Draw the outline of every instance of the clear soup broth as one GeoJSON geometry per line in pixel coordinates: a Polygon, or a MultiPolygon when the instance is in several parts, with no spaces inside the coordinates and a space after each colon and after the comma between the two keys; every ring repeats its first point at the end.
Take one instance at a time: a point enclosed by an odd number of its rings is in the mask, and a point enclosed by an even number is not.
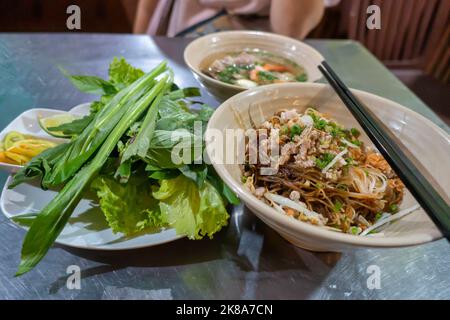
{"type": "Polygon", "coordinates": [[[202,68],[203,73],[213,78],[222,82],[248,88],[269,84],[291,82],[304,82],[309,79],[303,67],[290,60],[266,51],[254,50],[244,50],[244,51],[221,53],[212,56],[204,60],[202,68]]]}

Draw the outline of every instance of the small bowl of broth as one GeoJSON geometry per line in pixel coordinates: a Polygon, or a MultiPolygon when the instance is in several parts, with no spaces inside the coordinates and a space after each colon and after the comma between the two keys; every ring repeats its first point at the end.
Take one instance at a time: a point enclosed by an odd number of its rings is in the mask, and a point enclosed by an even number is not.
{"type": "Polygon", "coordinates": [[[196,39],[187,46],[184,53],[184,59],[198,81],[214,96],[221,102],[238,93],[251,88],[267,85],[286,83],[301,83],[314,82],[322,78],[317,66],[324,59],[321,54],[307,44],[291,38],[270,33],[253,31],[232,31],[215,33],[196,39]]]}

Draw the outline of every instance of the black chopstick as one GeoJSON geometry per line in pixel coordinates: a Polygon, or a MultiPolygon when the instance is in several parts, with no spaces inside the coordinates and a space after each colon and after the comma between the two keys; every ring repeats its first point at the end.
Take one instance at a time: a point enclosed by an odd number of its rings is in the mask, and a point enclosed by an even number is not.
{"type": "Polygon", "coordinates": [[[414,163],[418,163],[417,159],[412,159],[412,154],[403,152],[405,147],[399,143],[377,117],[357,98],[352,93],[328,64],[325,60],[318,67],[321,72],[372,141],[379,151],[397,174],[415,198],[446,238],[450,240],[450,206],[422,173],[425,169],[421,167],[421,171],[414,163]]]}

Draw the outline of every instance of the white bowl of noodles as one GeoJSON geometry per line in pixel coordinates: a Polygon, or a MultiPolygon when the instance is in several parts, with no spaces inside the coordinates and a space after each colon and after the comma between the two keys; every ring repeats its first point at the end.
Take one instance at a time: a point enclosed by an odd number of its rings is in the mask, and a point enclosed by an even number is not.
{"type": "MultiPolygon", "coordinates": [[[[357,128],[361,133],[360,139],[365,147],[373,147],[371,142],[365,135],[362,129],[331,88],[322,84],[302,84],[291,83],[266,86],[245,91],[229,99],[216,110],[208,124],[206,145],[209,157],[219,175],[237,194],[244,204],[264,222],[293,244],[303,248],[315,251],[344,251],[356,246],[375,247],[394,247],[415,245],[439,239],[442,235],[427,215],[419,206],[406,188],[402,200],[398,205],[398,214],[408,213],[401,218],[377,228],[375,233],[365,234],[360,230],[356,232],[339,232],[325,225],[314,225],[302,219],[284,214],[279,210],[287,208],[277,202],[268,201],[267,197],[256,194],[243,179],[242,155],[235,150],[244,150],[249,140],[238,134],[231,140],[226,137],[218,138],[218,133],[232,132],[235,128],[240,131],[260,126],[281,110],[294,109],[301,113],[312,106],[321,113],[325,114],[335,122],[346,128],[357,128]],[[238,144],[231,147],[233,140],[238,144]],[[278,204],[278,208],[274,207],[273,203],[278,204]]],[[[383,121],[430,173],[441,189],[448,193],[450,189],[450,167],[442,165],[450,159],[450,138],[444,131],[422,116],[394,102],[363,91],[353,90],[356,95],[383,121]]],[[[362,209],[355,206],[357,212],[362,209]]],[[[307,208],[311,209],[309,201],[307,208]]],[[[267,195],[268,190],[262,192],[267,195]]]]}

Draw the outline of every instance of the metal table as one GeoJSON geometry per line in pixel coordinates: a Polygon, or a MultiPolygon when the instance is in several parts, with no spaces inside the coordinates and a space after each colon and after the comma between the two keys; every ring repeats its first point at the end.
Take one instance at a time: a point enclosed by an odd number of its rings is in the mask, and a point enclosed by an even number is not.
{"type": "MultiPolygon", "coordinates": [[[[24,232],[0,214],[0,299],[389,299],[398,298],[405,299],[450,298],[450,246],[443,240],[415,247],[395,249],[361,249],[348,253],[313,253],[293,247],[241,206],[235,208],[229,226],[212,240],[193,241],[181,240],[157,247],[121,252],[86,251],[54,246],[35,270],[19,278],[14,278],[24,232]],[[69,290],[66,285],[67,275],[66,270],[69,265],[78,265],[81,269],[81,290],[69,290]],[[367,283],[372,265],[379,266],[381,289],[370,289],[367,283]]],[[[85,34],[0,34],[0,129],[26,109],[37,107],[68,109],[77,104],[89,101],[94,97],[77,92],[57,69],[57,64],[79,74],[106,75],[108,63],[115,56],[123,56],[132,63],[147,70],[163,58],[168,59],[176,74],[176,82],[183,86],[198,85],[185,66],[182,57],[183,50],[189,39],[150,38],[146,36],[85,34]]],[[[352,41],[318,41],[307,41],[320,51],[343,78],[349,86],[378,94],[398,102],[424,115],[446,130],[446,125],[362,46],[352,41]]],[[[219,104],[205,92],[205,100],[212,105],[219,104]]],[[[6,174],[0,172],[0,187],[5,182],[6,174]]]]}

